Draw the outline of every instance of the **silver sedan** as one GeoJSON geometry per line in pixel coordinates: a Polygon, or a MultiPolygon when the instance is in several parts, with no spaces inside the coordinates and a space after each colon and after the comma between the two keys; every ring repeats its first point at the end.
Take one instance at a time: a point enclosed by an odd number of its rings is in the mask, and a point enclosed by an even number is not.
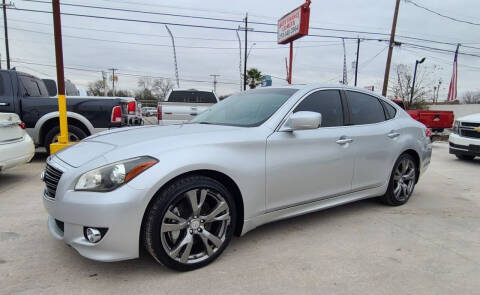
{"type": "Polygon", "coordinates": [[[396,206],[406,204],[419,178],[430,162],[431,144],[424,126],[390,101],[365,90],[341,86],[303,85],[280,88],[260,88],[233,95],[204,112],[187,124],[168,126],[148,126],[111,130],[92,136],[50,157],[42,176],[46,185],[43,195],[44,204],[49,216],[48,226],[52,235],[70,245],[86,258],[103,261],[114,261],[137,258],[142,246],[159,262],[175,270],[191,270],[207,265],[216,259],[228,245],[233,235],[242,235],[263,224],[367,198],[377,197],[388,205],[396,206]]]}

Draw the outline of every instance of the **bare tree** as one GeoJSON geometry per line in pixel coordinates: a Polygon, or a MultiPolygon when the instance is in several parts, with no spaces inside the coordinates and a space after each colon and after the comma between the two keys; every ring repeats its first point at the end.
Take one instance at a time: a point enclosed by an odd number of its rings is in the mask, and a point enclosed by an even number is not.
{"type": "Polygon", "coordinates": [[[152,91],[159,101],[163,101],[168,93],[174,86],[173,82],[169,79],[155,79],[153,82],[152,91]]]}
{"type": "Polygon", "coordinates": [[[87,93],[92,96],[103,96],[104,94],[104,90],[103,81],[101,80],[96,80],[98,81],[91,82],[88,84],[88,88],[87,93]]]}
{"type": "MultiPolygon", "coordinates": [[[[406,105],[410,102],[411,90],[413,79],[413,67],[403,64],[394,65],[394,73],[391,77],[389,87],[390,98],[403,100],[406,105]]],[[[437,69],[435,65],[431,67],[425,66],[417,67],[417,72],[412,102],[412,105],[424,104],[426,101],[431,99],[433,93],[432,89],[435,84],[434,73],[437,69]]]]}
{"type": "Polygon", "coordinates": [[[480,104],[480,91],[469,91],[463,94],[461,99],[463,103],[468,104],[480,104]]]}
{"type": "Polygon", "coordinates": [[[137,82],[137,85],[138,87],[143,89],[144,90],[150,90],[152,86],[152,78],[148,76],[143,76],[145,77],[140,77],[137,82]]]}

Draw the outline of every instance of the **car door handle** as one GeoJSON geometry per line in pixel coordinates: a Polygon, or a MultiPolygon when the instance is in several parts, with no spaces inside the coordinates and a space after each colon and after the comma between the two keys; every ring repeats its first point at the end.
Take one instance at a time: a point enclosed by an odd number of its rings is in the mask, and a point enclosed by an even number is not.
{"type": "Polygon", "coordinates": [[[336,143],[342,145],[340,144],[345,144],[353,142],[353,139],[349,138],[341,138],[337,140],[336,143]]]}
{"type": "Polygon", "coordinates": [[[10,104],[5,102],[0,102],[0,106],[7,106],[10,104]]]}
{"type": "Polygon", "coordinates": [[[393,131],[392,131],[386,135],[388,136],[388,137],[393,139],[401,135],[400,134],[400,133],[393,131]]]}

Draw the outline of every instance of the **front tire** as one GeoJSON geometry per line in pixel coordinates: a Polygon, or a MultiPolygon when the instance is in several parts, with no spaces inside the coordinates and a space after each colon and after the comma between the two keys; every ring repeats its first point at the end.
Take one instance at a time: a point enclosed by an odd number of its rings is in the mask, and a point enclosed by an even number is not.
{"type": "Polygon", "coordinates": [[[386,204],[393,206],[399,206],[407,203],[414,189],[416,183],[418,168],[413,157],[410,154],[404,153],[397,160],[394,166],[386,193],[380,199],[386,204]]]}
{"type": "Polygon", "coordinates": [[[217,259],[229,243],[232,237],[236,222],[236,212],[235,203],[231,194],[224,185],[214,179],[204,176],[194,175],[179,179],[168,185],[165,189],[161,190],[148,211],[143,228],[143,242],[149,253],[160,263],[170,268],[181,271],[193,270],[204,266],[217,259]]]}
{"type": "MultiPolygon", "coordinates": [[[[44,140],[44,146],[48,152],[46,153],[50,153],[50,144],[58,141],[58,137],[60,134],[60,126],[56,126],[46,133],[44,140]]],[[[77,142],[87,137],[87,134],[80,128],[72,125],[68,125],[68,132],[69,142],[77,142]]]]}

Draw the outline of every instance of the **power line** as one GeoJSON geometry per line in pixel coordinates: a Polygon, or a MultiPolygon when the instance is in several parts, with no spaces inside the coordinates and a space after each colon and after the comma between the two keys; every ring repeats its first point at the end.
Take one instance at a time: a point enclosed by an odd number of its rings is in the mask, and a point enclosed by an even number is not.
{"type": "MultiPolygon", "coordinates": [[[[162,79],[171,79],[171,78],[163,76],[146,75],[130,73],[121,71],[123,72],[117,73],[115,74],[118,76],[144,77],[146,76],[148,77],[162,79]]],[[[25,64],[42,66],[49,67],[56,67],[56,65],[25,61],[21,59],[12,59],[12,62],[17,63],[25,64]]],[[[87,69],[69,66],[65,66],[66,69],[81,71],[89,72],[93,72],[97,73],[101,72],[101,70],[87,69]]],[[[211,81],[194,79],[180,79],[181,81],[192,82],[207,83],[211,83],[211,81]]],[[[237,85],[239,83],[229,82],[217,81],[218,84],[237,85]]]]}
{"type": "MultiPolygon", "coordinates": [[[[142,14],[157,15],[186,18],[217,21],[238,23],[237,24],[244,22],[241,20],[231,19],[211,17],[187,15],[183,14],[179,14],[156,12],[141,10],[130,9],[110,7],[91,5],[67,3],[62,3],[62,5],[67,6],[86,8],[106,10],[137,13],[142,14]]],[[[375,35],[382,36],[389,36],[389,34],[380,32],[364,31],[351,30],[341,29],[337,29],[322,27],[318,27],[310,26],[309,29],[348,33],[359,34],[375,35]]],[[[401,38],[433,43],[456,46],[458,42],[456,43],[433,40],[422,38],[406,36],[397,34],[396,37],[401,38]]],[[[276,26],[278,25],[276,23],[258,22],[252,21],[249,23],[257,25],[276,26]]],[[[37,0],[22,0],[20,1],[31,2],[46,4],[51,4],[47,1],[37,0]]],[[[480,49],[480,47],[466,46],[466,45],[462,47],[476,49],[480,49]]],[[[352,39],[357,39],[355,38],[349,38],[352,39]]]]}
{"type": "Polygon", "coordinates": [[[477,23],[469,21],[463,20],[453,17],[443,14],[428,8],[417,3],[411,0],[405,0],[406,3],[409,3],[417,7],[422,9],[439,16],[454,21],[462,23],[470,24],[471,25],[480,26],[480,23],[477,23]]]}
{"type": "MultiPolygon", "coordinates": [[[[115,33],[128,35],[143,36],[149,36],[159,38],[170,38],[170,36],[164,35],[147,33],[135,32],[129,32],[113,30],[99,29],[89,28],[76,26],[66,25],[62,24],[62,28],[69,28],[77,30],[82,30],[100,32],[111,33],[115,33]]],[[[236,39],[212,38],[208,38],[188,36],[177,36],[174,38],[182,39],[186,39],[211,41],[234,42],[238,42],[238,40],[236,39]]],[[[46,23],[26,20],[22,20],[9,18],[9,21],[31,24],[39,25],[52,26],[52,23],[46,23]]],[[[302,40],[301,43],[331,43],[335,41],[306,40],[302,40]]],[[[248,42],[257,43],[276,43],[276,38],[271,40],[251,40],[248,42]]]]}
{"type": "MultiPolygon", "coordinates": [[[[61,13],[64,15],[91,18],[122,21],[142,23],[170,25],[174,26],[191,27],[195,28],[212,29],[231,31],[236,31],[238,28],[222,27],[215,26],[197,25],[181,23],[177,23],[154,21],[125,18],[92,15],[73,13],[61,13]]],[[[356,40],[357,37],[342,36],[334,35],[326,35],[310,34],[309,36],[313,37],[317,37],[356,40]]],[[[425,48],[439,51],[450,52],[452,53],[456,51],[431,47],[417,44],[413,43],[401,42],[401,44],[407,44],[413,46],[425,48]]],[[[50,14],[52,12],[47,11],[31,9],[15,8],[10,8],[20,11],[36,12],[41,13],[46,13],[50,14]]],[[[371,38],[360,38],[361,40],[376,41],[388,41],[387,39],[371,38]]],[[[277,34],[273,31],[257,30],[253,30],[254,33],[277,34]]],[[[460,52],[459,54],[477,57],[480,57],[480,55],[475,54],[471,53],[460,52]]]]}
{"type": "MultiPolygon", "coordinates": [[[[172,45],[165,44],[136,42],[115,40],[94,38],[66,34],[62,34],[62,37],[79,39],[96,41],[103,42],[108,42],[124,44],[133,45],[139,45],[161,47],[172,47],[172,45]]],[[[222,47],[200,46],[195,46],[177,45],[176,47],[182,48],[201,49],[208,49],[231,50],[235,50],[239,48],[234,47],[222,47]]],[[[18,28],[10,26],[8,29],[47,35],[52,35],[52,33],[33,30],[18,28]]],[[[314,48],[324,46],[336,46],[339,44],[321,44],[319,45],[314,45],[298,46],[301,47],[310,47],[314,48]]],[[[279,49],[283,49],[283,47],[278,46],[276,47],[255,47],[255,49],[266,50],[279,49]]]]}

